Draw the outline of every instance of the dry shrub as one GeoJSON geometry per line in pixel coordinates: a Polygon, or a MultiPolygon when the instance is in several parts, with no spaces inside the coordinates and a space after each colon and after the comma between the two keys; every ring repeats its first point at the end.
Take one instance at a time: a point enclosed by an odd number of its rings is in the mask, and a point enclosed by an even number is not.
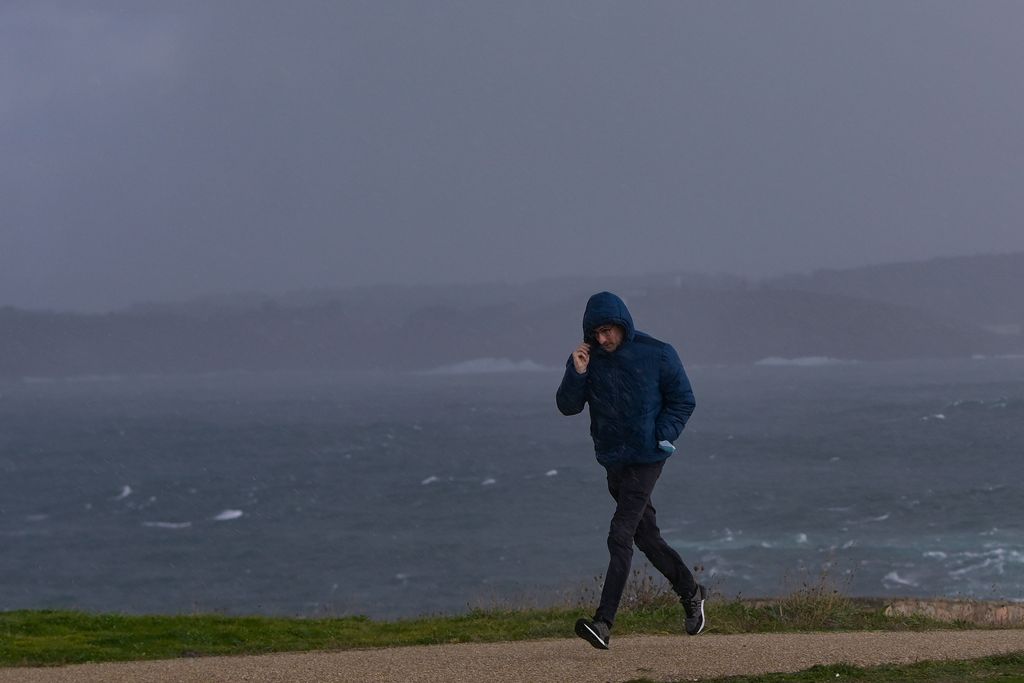
{"type": "Polygon", "coordinates": [[[826,564],[817,576],[812,576],[805,568],[800,571],[795,579],[788,573],[785,580],[785,594],[774,606],[780,621],[794,626],[811,628],[835,625],[842,622],[846,617],[855,611],[855,605],[845,592],[852,580],[852,573],[838,579],[833,572],[834,567],[826,564]]]}
{"type": "MultiPolygon", "coordinates": [[[[638,567],[633,568],[624,590],[619,609],[628,612],[645,612],[678,605],[679,599],[668,583],[660,574],[653,572],[645,561],[638,567]]],[[[599,603],[604,581],[603,576],[598,575],[588,584],[579,589],[575,599],[571,603],[573,608],[585,610],[594,610],[599,603]]]]}

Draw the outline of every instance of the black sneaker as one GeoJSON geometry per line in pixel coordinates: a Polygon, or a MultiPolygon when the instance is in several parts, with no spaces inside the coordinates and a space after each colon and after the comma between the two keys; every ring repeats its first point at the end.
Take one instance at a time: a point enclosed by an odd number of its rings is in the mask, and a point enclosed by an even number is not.
{"type": "Polygon", "coordinates": [[[575,625],[575,633],[596,648],[605,650],[609,649],[610,631],[610,627],[604,621],[596,620],[592,621],[584,618],[579,618],[575,625]]]}
{"type": "Polygon", "coordinates": [[[706,589],[703,585],[697,584],[693,595],[688,599],[681,599],[686,614],[685,623],[685,629],[688,634],[692,636],[699,634],[704,628],[706,624],[704,612],[704,603],[707,597],[707,593],[706,589]]]}

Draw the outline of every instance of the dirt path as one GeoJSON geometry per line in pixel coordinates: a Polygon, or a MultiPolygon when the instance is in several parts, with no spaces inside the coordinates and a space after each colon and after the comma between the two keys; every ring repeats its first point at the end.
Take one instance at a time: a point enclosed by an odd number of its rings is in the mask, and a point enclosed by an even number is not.
{"type": "Polygon", "coordinates": [[[642,677],[665,681],[696,680],[715,676],[801,670],[817,664],[845,662],[860,665],[911,662],[926,659],[962,659],[1024,650],[1024,629],[1014,630],[721,635],[683,636],[634,636],[612,639],[612,651],[597,651],[578,639],[409,647],[363,650],[278,654],[260,656],[214,657],[127,663],[92,664],[50,669],[0,669],[0,683],[68,682],[131,682],[326,681],[434,681],[448,683],[487,681],[621,681],[642,677]]]}

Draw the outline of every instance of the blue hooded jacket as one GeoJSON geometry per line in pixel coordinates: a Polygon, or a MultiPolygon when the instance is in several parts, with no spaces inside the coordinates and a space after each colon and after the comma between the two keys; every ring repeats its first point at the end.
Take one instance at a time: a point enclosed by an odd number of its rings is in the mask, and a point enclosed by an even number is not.
{"type": "Polygon", "coordinates": [[[581,412],[586,404],[590,405],[591,432],[598,461],[603,465],[633,463],[652,463],[664,460],[670,455],[658,448],[659,440],[673,442],[679,437],[695,407],[694,395],[680,359],[672,346],[635,329],[631,315],[621,298],[609,292],[601,292],[589,298],[583,318],[584,339],[591,347],[587,373],[577,374],[571,354],[556,396],[557,407],[564,415],[574,415],[581,412]],[[605,324],[617,324],[625,330],[622,344],[612,353],[605,352],[596,341],[593,330],[605,324]]]}

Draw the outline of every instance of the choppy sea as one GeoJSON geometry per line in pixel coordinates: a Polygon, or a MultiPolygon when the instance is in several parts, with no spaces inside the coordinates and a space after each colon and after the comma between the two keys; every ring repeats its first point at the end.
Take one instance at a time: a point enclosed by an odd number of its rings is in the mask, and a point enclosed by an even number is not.
{"type": "MultiPolygon", "coordinates": [[[[407,616],[524,600],[542,604],[578,592],[606,568],[605,532],[614,506],[590,447],[587,416],[561,417],[553,402],[561,371],[529,363],[479,361],[427,374],[338,376],[248,375],[37,380],[0,384],[0,610],[54,608],[128,612],[407,616]]],[[[749,367],[688,367],[699,406],[653,494],[663,534],[707,583],[727,597],[778,595],[826,572],[851,595],[950,596],[1024,600],[1024,359],[1004,358],[949,362],[835,363],[827,359],[773,360],[749,367]]]]}

